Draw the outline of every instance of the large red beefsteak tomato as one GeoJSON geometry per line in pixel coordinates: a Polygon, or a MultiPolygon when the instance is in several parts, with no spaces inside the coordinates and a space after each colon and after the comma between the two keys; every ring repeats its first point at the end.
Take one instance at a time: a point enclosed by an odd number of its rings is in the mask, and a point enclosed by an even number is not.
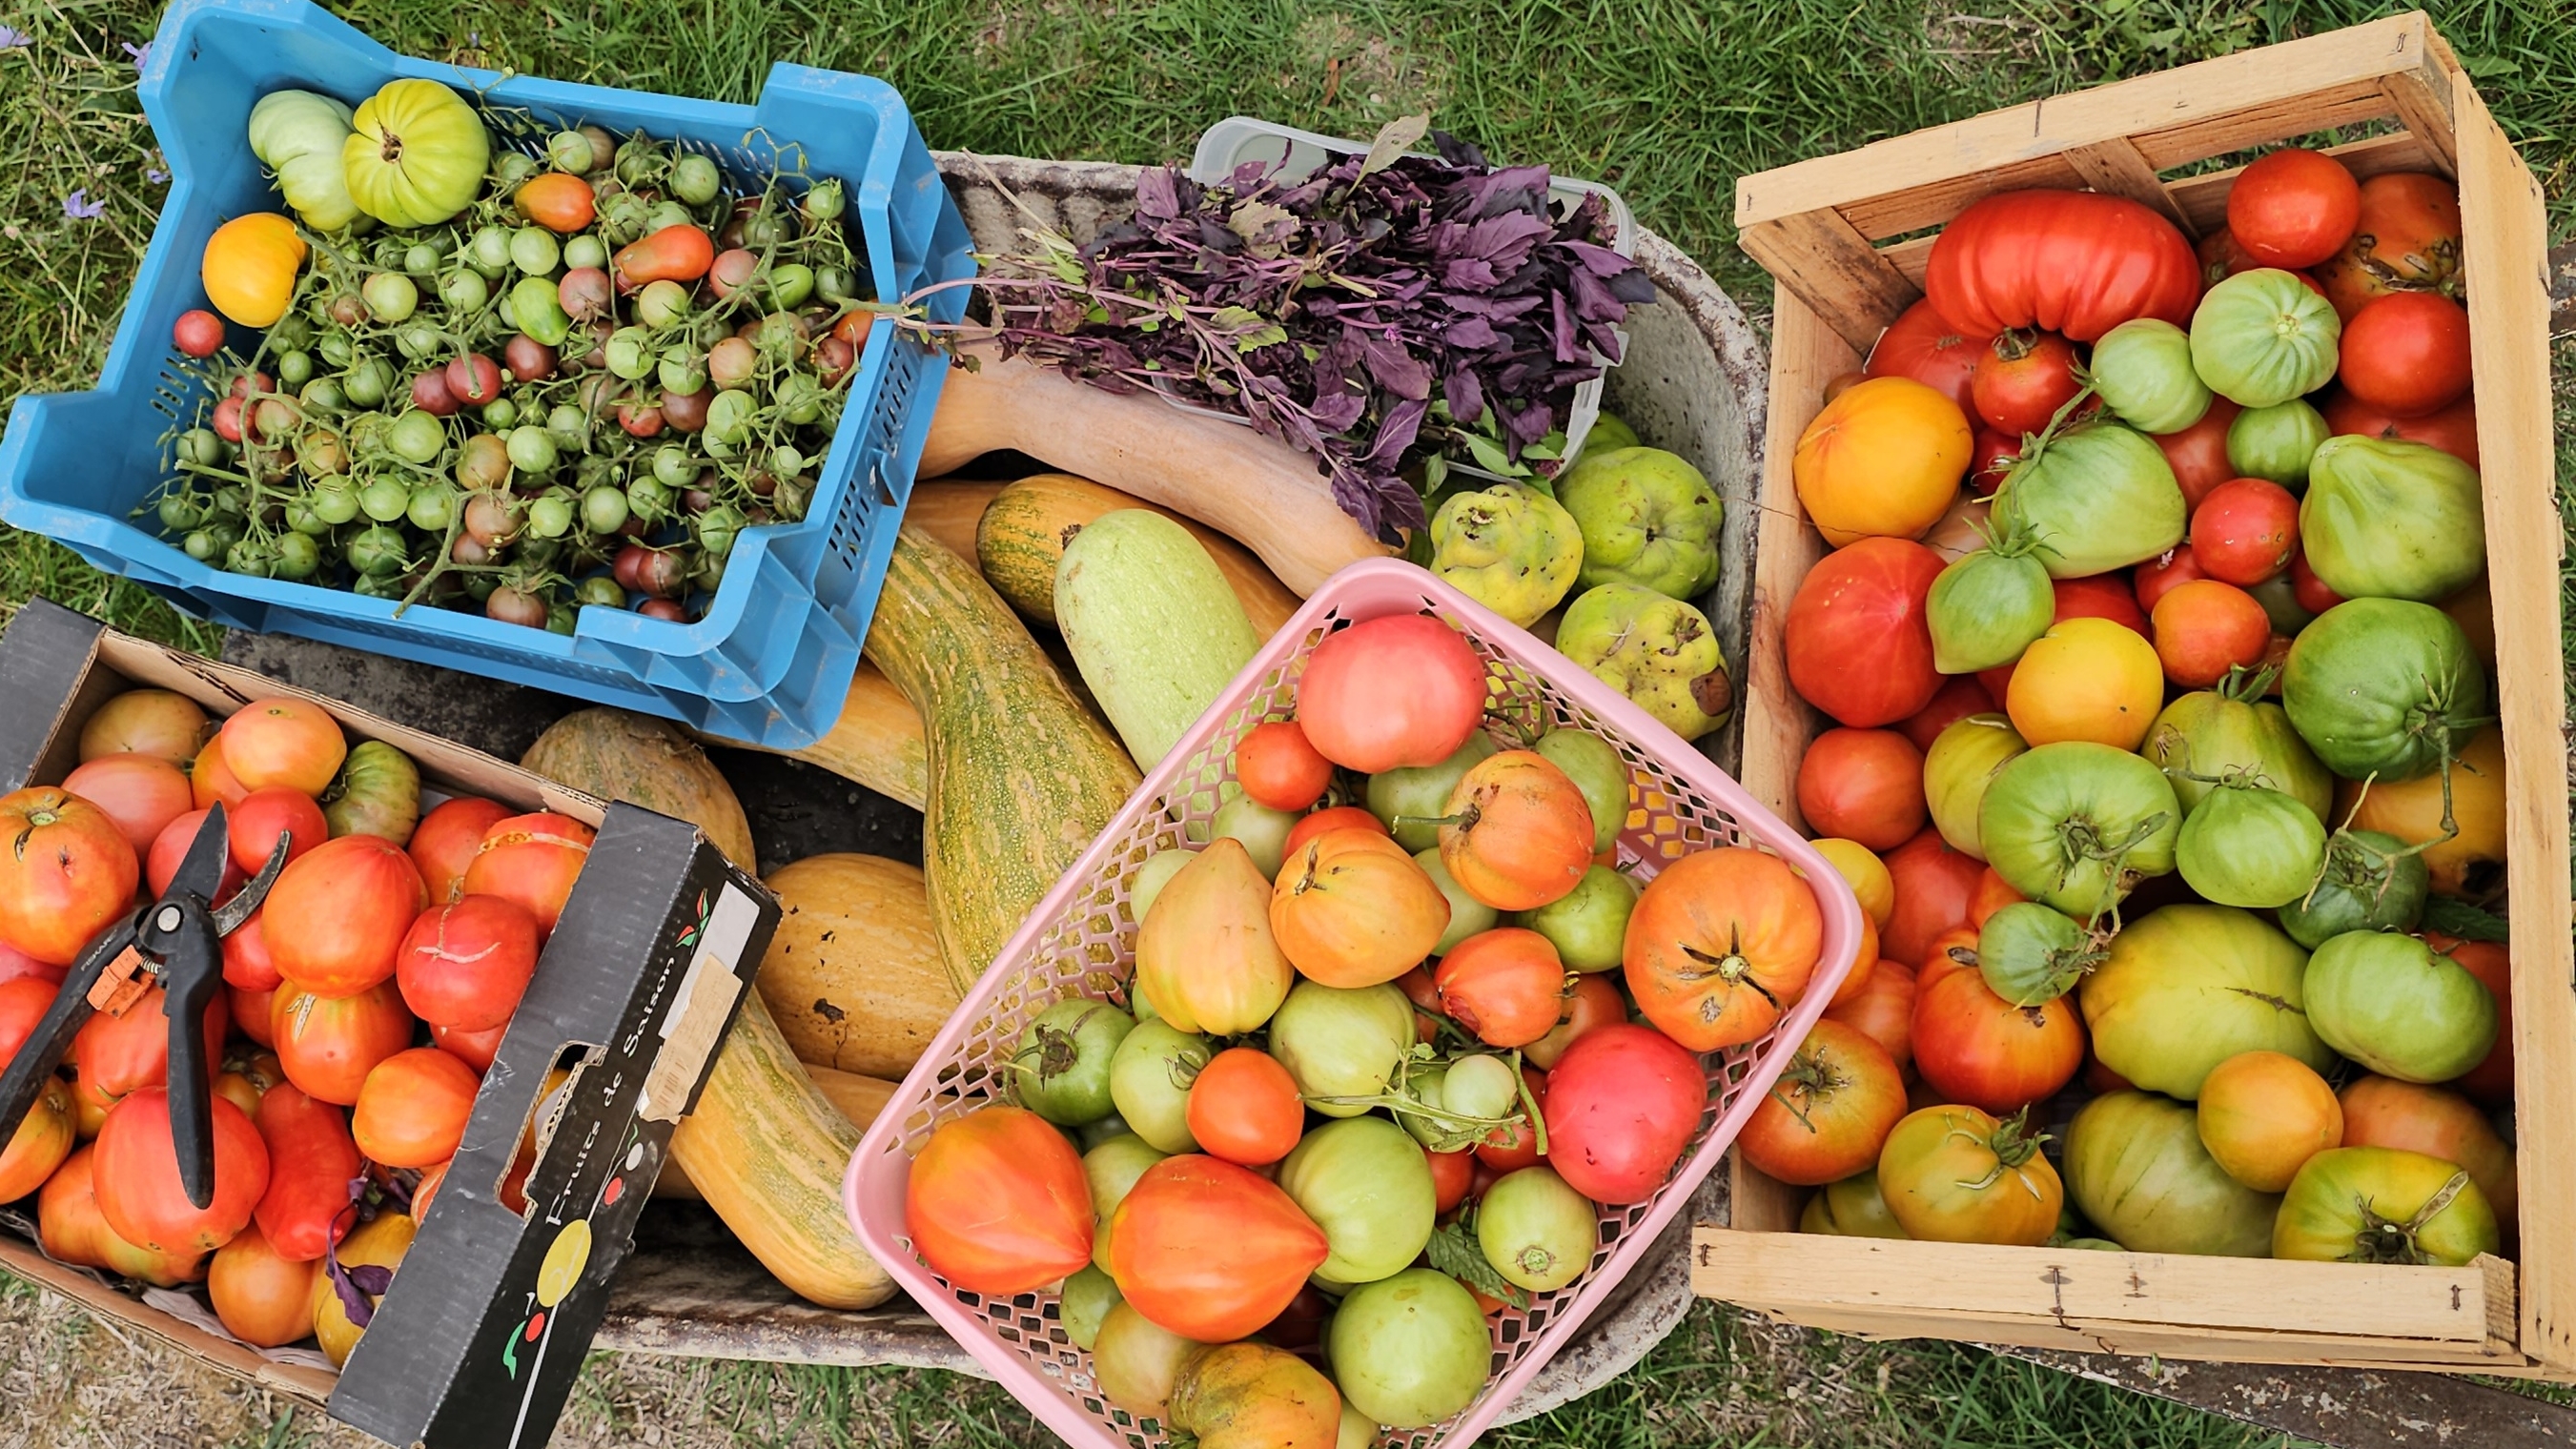
{"type": "Polygon", "coordinates": [[[2187,327],[2200,293],[2200,267],[2191,245],[2169,221],[2137,200],[2097,193],[2035,189],[1991,195],[1971,206],[1938,234],[1929,257],[1926,292],[1933,307],[1963,333],[1991,335],[2007,328],[2040,327],[2088,344],[2122,322],[2149,316],[2187,327]]]}
{"type": "Polygon", "coordinates": [[[1801,697],[1849,727],[1872,728],[1902,721],[1927,706],[1944,682],[1935,668],[1926,606],[1931,585],[1945,567],[1940,556],[1921,544],[1901,538],[1865,538],[1827,556],[1808,573],[1791,604],[1784,632],[1790,681],[1801,697]]]}

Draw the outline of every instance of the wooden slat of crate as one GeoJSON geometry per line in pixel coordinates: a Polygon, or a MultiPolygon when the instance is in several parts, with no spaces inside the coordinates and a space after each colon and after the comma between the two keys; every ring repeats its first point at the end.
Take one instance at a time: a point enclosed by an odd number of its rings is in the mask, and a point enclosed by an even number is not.
{"type": "MultiPolygon", "coordinates": [[[[2087,1324],[2094,1346],[2181,1356],[2436,1367],[2475,1362],[2490,1373],[2576,1375],[2576,1060],[2576,943],[2571,943],[2557,562],[2562,532],[2553,492],[2543,215],[2539,191],[2438,36],[2415,14],[1988,116],[1747,179],[1738,190],[1748,248],[1775,273],[1774,355],[1745,709],[1743,783],[1793,823],[1796,764],[1821,718],[1788,688],[1782,637],[1787,608],[1823,549],[1795,497],[1790,457],[1830,378],[1857,367],[1866,344],[1915,292],[1928,240],[1853,253],[1851,244],[1945,220],[1974,196],[2044,175],[2135,190],[2134,167],[2099,150],[2112,136],[2132,135],[2139,156],[2160,169],[2371,114],[2399,117],[2410,130],[2336,149],[2356,171],[2455,170],[2462,188],[2492,589],[2496,599],[2501,710],[2511,786],[2508,831],[2514,923],[2519,1167],[2526,1205],[2515,1291],[2487,1297],[2520,1315],[2509,1334],[2432,1353],[2407,1350],[2367,1297],[2294,1330],[2214,1329],[2194,1322],[2087,1324]],[[2118,96],[2134,129],[2119,129],[2103,97],[2118,96]],[[2056,152],[2075,145],[2094,149],[2081,167],[2056,152]],[[1923,198],[1890,200],[1927,178],[1923,198]]],[[[1879,1272],[1923,1284],[1924,1305],[1824,1304],[1791,1292],[1765,1302],[1732,1285],[1733,1264],[1792,1252],[1851,1253],[1851,1239],[1788,1239],[1803,1194],[1743,1165],[1733,1165],[1733,1231],[1704,1230],[1714,1249],[1696,1282],[1702,1291],[1841,1330],[2065,1345],[2067,1329],[2006,1310],[1973,1319],[1983,1283],[1901,1255],[1944,1250],[1898,1243],[1879,1272]]],[[[2230,171],[2165,184],[2175,209],[2199,227],[2222,221],[2230,171]]],[[[2336,1272],[2350,1265],[2270,1265],[2236,1260],[2236,1271],[2336,1272]]]]}

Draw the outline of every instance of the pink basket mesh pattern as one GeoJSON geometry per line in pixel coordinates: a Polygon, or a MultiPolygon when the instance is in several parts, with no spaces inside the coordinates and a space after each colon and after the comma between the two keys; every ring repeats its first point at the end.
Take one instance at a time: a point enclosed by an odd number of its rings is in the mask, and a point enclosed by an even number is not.
{"type": "Polygon", "coordinates": [[[1086,1354],[1065,1337],[1052,1292],[996,1300],[953,1288],[921,1262],[904,1230],[903,1198],[911,1159],[941,1122],[997,1099],[993,1062],[1007,1059],[1026,1024],[1053,1003],[1077,995],[1126,1004],[1137,924],[1127,900],[1127,882],[1152,853],[1207,840],[1238,740],[1261,722],[1291,714],[1305,658],[1334,630],[1383,615],[1429,613],[1457,627],[1486,662],[1491,717],[1527,726],[1581,727],[1613,743],[1630,768],[1630,807],[1616,845],[1617,868],[1642,885],[1670,860],[1715,845],[1756,845],[1783,856],[1815,885],[1825,918],[1823,958],[1806,994],[1774,1033],[1752,1044],[1704,1056],[1711,1097],[1696,1140],[1667,1183],[1647,1202],[1602,1209],[1591,1267],[1574,1284],[1493,1316],[1492,1373],[1471,1406],[1440,1426],[1381,1435],[1389,1449],[1461,1449],[1488,1425],[1633,1266],[1718,1162],[1847,973],[1861,930],[1858,902],[1833,868],[1714,764],[1581,667],[1416,567],[1387,559],[1351,566],[1329,580],[1229,686],[1018,930],[863,1138],[845,1180],[845,1203],[858,1238],[897,1281],[1032,1411],[1081,1449],[1146,1449],[1166,1443],[1160,1424],[1136,1419],[1103,1398],[1086,1354]]]}

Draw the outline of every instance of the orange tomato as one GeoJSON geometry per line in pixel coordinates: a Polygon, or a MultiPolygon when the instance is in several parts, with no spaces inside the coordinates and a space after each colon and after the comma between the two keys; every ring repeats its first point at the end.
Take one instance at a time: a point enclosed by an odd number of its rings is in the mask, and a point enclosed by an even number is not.
{"type": "Polygon", "coordinates": [[[77,1146],[77,1118],[69,1089],[60,1076],[49,1076],[0,1155],[0,1202],[12,1202],[38,1190],[77,1146]]]}
{"type": "Polygon", "coordinates": [[[93,936],[131,909],[141,870],[138,852],[116,820],[94,804],[57,788],[31,787],[0,796],[0,837],[10,848],[0,851],[0,940],[24,955],[49,965],[67,966],[77,960],[93,936]]]}
{"type": "Polygon", "coordinates": [[[2071,618],[2052,626],[2019,660],[2007,693],[2006,710],[2017,732],[2033,747],[2066,740],[2087,740],[2134,752],[2163,705],[2163,670],[2154,647],[2133,630],[2103,619],[2071,618]]]}
{"type": "Polygon", "coordinates": [[[270,1024],[273,1045],[289,1081],[316,1099],[338,1105],[355,1104],[366,1077],[379,1062],[409,1047],[416,1023],[405,1007],[395,982],[388,980],[354,996],[325,999],[289,982],[273,994],[270,1024]]]}
{"type": "Polygon", "coordinates": [[[1916,1067],[1926,1081],[1949,1100],[2005,1115],[2050,1097],[2072,1080],[2084,1059],[2085,1033],[2073,999],[2061,996],[2036,1007],[2017,1007],[1988,988],[1981,971],[1962,966],[1924,984],[1919,977],[1912,1031],[1916,1067]]]}
{"type": "Polygon", "coordinates": [[[1819,1186],[1873,1167],[1888,1133],[1907,1113],[1905,1086],[1898,1065],[1882,1045],[1858,1028],[1829,1019],[1819,1021],[1798,1048],[1776,1083],[1746,1121],[1738,1142],[1746,1162],[1773,1178],[1794,1185],[1819,1186]]]}
{"type": "Polygon", "coordinates": [[[1577,975],[1559,1014],[1558,1024],[1543,1037],[1523,1047],[1524,1060],[1541,1069],[1552,1069],[1575,1040],[1598,1027],[1626,1020],[1627,1004],[1606,973],[1577,975]]]}
{"type": "Polygon", "coordinates": [[[1331,781],[1334,765],[1312,746],[1301,727],[1294,720],[1274,720],[1262,723],[1235,745],[1236,774],[1247,795],[1269,809],[1302,812],[1321,798],[1331,781]]]}
{"type": "Polygon", "coordinates": [[[1392,839],[1387,826],[1367,809],[1356,806],[1339,806],[1302,816],[1290,830],[1283,843],[1283,854],[1293,857],[1305,843],[1329,831],[1355,829],[1369,832],[1392,839]]]}
{"type": "Polygon", "coordinates": [[[1451,821],[1438,829],[1442,862],[1466,894],[1498,910],[1533,910],[1571,893],[1591,864],[1594,827],[1586,798],[1561,768],[1532,750],[1506,750],[1472,766],[1452,791],[1444,811],[1451,821]]]}
{"type": "Polygon", "coordinates": [[[2284,1191],[2308,1156],[2344,1144],[2343,1112],[2332,1088],[2307,1064],[2280,1052],[2256,1049],[2224,1059],[2205,1078],[2196,1108],[2199,1139],[2220,1167],[2243,1185],[2264,1193],[2284,1191]]]}
{"type": "Polygon", "coordinates": [[[297,1342],[313,1333],[312,1304],[314,1279],[323,1270],[320,1260],[292,1261],[279,1255],[254,1226],[245,1228],[213,1256],[206,1279],[207,1292],[220,1322],[235,1336],[258,1347],[273,1348],[297,1342]]]}
{"type": "Polygon", "coordinates": [[[1982,928],[1986,920],[2005,906],[2023,901],[2025,897],[2002,879],[1992,868],[1988,867],[1979,878],[1970,896],[1966,923],[1972,928],[1982,928]]]}
{"type": "Polygon", "coordinates": [[[2196,579],[2166,590],[2153,606],[2154,652],[2165,676],[2184,689],[2205,689],[2217,684],[2234,668],[2260,664],[2272,638],[2269,618],[2261,603],[2242,588],[2213,579],[2196,579]]]}
{"type": "Polygon", "coordinates": [[[295,699],[277,698],[250,702],[225,721],[218,734],[224,764],[246,792],[282,785],[318,797],[330,786],[347,754],[347,744],[338,722],[318,705],[295,699]]]}
{"type": "Polygon", "coordinates": [[[961,1290],[1009,1297],[1053,1282],[1090,1264],[1094,1233],[1090,1196],[1079,1155],[1065,1136],[1031,1110],[995,1104],[940,1124],[914,1160],[906,1189],[905,1226],[928,1265],[961,1290]]]}
{"type": "Polygon", "coordinates": [[[1879,377],[1857,383],[1825,406],[1800,436],[1793,459],[1793,478],[1802,505],[1828,542],[1838,547],[1868,536],[1918,538],[1940,519],[1955,499],[1971,458],[1974,432],[1958,403],[1934,388],[1904,377],[1879,377]]]}
{"type": "Polygon", "coordinates": [[[2503,943],[2461,940],[2428,931],[2425,940],[2437,951],[2450,957],[2486,985],[2498,1008],[2498,1032],[2494,1046],[2481,1063],[2449,1085],[2492,1107],[2511,1103],[2514,1094],[2513,999],[2509,952],[2503,943]]]}
{"type": "Polygon", "coordinates": [[[1823,949],[1822,913],[1812,890],[1778,858],[1746,847],[1724,847],[1687,855],[1668,866],[1647,885],[1631,915],[1622,964],[1630,993],[1647,1019],[1672,1039],[1697,1053],[1752,1041],[1772,1029],[1806,989],[1823,949]]]}
{"type": "Polygon", "coordinates": [[[1441,960],[1434,974],[1442,1011],[1487,1044],[1503,1049],[1538,1041],[1554,1028],[1571,985],[1555,946],[1539,933],[1521,927],[1501,927],[1473,935],[1453,947],[1441,960]]]}
{"type": "Polygon", "coordinates": [[[1960,926],[1943,931],[1933,939],[1916,968],[1916,986],[1918,994],[1927,992],[1942,979],[1959,970],[1974,970],[1978,932],[1974,927],[1960,926]],[[1969,959],[1959,959],[1964,953],[1969,959]]]}
{"type": "Polygon", "coordinates": [[[1869,972],[1862,991],[1850,1000],[1831,1003],[1823,1017],[1853,1027],[1879,1043],[1902,1070],[1912,1062],[1911,1019],[1917,979],[1913,970],[1900,961],[1882,957],[1869,972]]]}
{"type": "Polygon", "coordinates": [[[504,818],[490,826],[462,880],[463,893],[502,895],[527,908],[537,919],[543,932],[551,934],[585,862],[596,832],[578,820],[546,811],[504,818]]]}
{"type": "Polygon", "coordinates": [[[1862,927],[1852,965],[1827,1005],[1840,1005],[1855,998],[1863,992],[1879,958],[1880,944],[1878,928],[1865,911],[1862,917],[1862,927]]]}
{"type": "Polygon", "coordinates": [[[1895,905],[1893,880],[1884,862],[1868,848],[1848,839],[1827,837],[1809,842],[1825,858],[1853,889],[1864,913],[1882,930],[1888,923],[1895,905]]]}
{"type": "Polygon", "coordinates": [[[1889,850],[1904,843],[1922,828],[1928,817],[1923,776],[1924,754],[1900,730],[1835,728],[1816,736],[1801,759],[1797,776],[1797,804],[1809,827],[1826,835],[1850,839],[1871,850],[1889,850]]]}
{"type": "Polygon", "coordinates": [[[530,220],[558,234],[569,234],[587,227],[595,214],[596,197],[590,182],[579,176],[552,171],[538,174],[522,184],[514,196],[517,209],[530,220]]]}
{"type": "Polygon", "coordinates": [[[203,812],[219,801],[229,810],[250,792],[234,775],[225,759],[220,736],[208,740],[192,762],[190,773],[193,809],[203,812]]]}
{"type": "MultiPolygon", "coordinates": [[[[2506,824],[2507,776],[2499,726],[2481,727],[2461,746],[2451,771],[2451,804],[2459,834],[2421,853],[2435,890],[2446,894],[2477,895],[2500,880],[2507,852],[2506,824]]],[[[2350,817],[2351,829],[2382,831],[2410,844],[2434,840],[2442,834],[2443,794],[2440,770],[2414,780],[2373,783],[2365,792],[2357,782],[2338,781],[2336,818],[2350,817]]]]}
{"type": "Polygon", "coordinates": [[[280,320],[293,299],[296,279],[309,250],[290,219],[275,213],[250,213],[225,222],[209,236],[201,256],[201,283],[211,304],[227,318],[244,327],[265,328],[280,320]]]}
{"type": "Polygon", "coordinates": [[[1284,1067],[1267,1053],[1251,1047],[1233,1047],[1217,1054],[1203,1066],[1189,1088],[1185,1108],[1188,1127],[1203,1152],[1240,1166],[1257,1167],[1280,1161],[1295,1147],[1302,1134],[1304,1105],[1296,1083],[1284,1067]]]}
{"type": "Polygon", "coordinates": [[[480,1083],[480,1075],[466,1062],[434,1046],[401,1051],[376,1064],[365,1077],[351,1115],[352,1137],[369,1159],[390,1167],[421,1169],[451,1159],[461,1141],[480,1083]]]}
{"type": "Polygon", "coordinates": [[[1282,952],[1303,976],[1337,988],[1362,988],[1394,979],[1424,960],[1448,928],[1452,908],[1436,881],[1371,819],[1371,828],[1330,829],[1292,848],[1280,870],[1268,907],[1272,930],[1282,952]]]}

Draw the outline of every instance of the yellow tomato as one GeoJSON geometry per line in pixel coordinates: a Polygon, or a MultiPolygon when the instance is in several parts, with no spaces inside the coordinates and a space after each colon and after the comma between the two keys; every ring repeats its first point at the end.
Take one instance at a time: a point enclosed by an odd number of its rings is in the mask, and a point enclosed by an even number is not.
{"type": "Polygon", "coordinates": [[[1965,414],[1947,395],[1909,378],[1887,377],[1865,380],[1839,395],[1818,414],[1800,437],[1793,459],[1793,478],[1802,505],[1829,543],[1839,547],[1866,536],[1919,537],[1941,518],[1955,500],[1972,452],[1973,434],[1965,414]]]}
{"type": "Polygon", "coordinates": [[[2054,625],[2025,651],[2012,677],[2005,707],[2015,729],[2031,747],[2068,740],[2091,741],[2134,752],[2143,740],[2163,702],[2164,671],[2153,647],[2137,632],[2107,620],[2079,616],[2054,625]]]}
{"type": "Polygon", "coordinates": [[[1809,842],[1826,859],[1853,889],[1863,910],[1877,927],[1884,928],[1893,911],[1894,889],[1891,874],[1878,857],[1864,846],[1847,839],[1827,837],[1809,842]]]}
{"type": "Polygon", "coordinates": [[[209,238],[201,259],[201,281],[210,303],[225,317],[242,326],[268,328],[283,315],[291,301],[297,276],[307,256],[307,246],[286,217],[273,213],[250,213],[223,224],[209,238]]]}
{"type": "MultiPolygon", "coordinates": [[[[2506,854],[2506,771],[2499,727],[2490,726],[2477,731],[2460,750],[2452,770],[2452,797],[2457,836],[2422,853],[2434,890],[2448,894],[2476,895],[2500,881],[2506,854]]],[[[2413,781],[2372,783],[2365,794],[2359,782],[2338,781],[2337,817],[2351,814],[2351,829],[2382,831],[2412,845],[2441,835],[2442,783],[2438,770],[2413,781]]]]}

